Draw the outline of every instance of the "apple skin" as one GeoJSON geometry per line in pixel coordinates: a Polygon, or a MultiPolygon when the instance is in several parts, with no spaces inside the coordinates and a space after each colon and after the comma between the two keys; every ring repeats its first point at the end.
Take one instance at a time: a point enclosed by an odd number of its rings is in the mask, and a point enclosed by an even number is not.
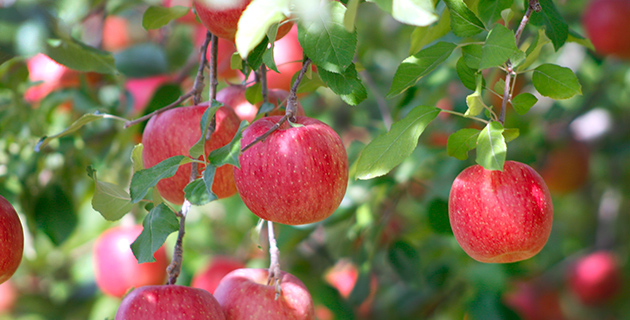
{"type": "Polygon", "coordinates": [[[584,305],[599,305],[611,300],[620,292],[623,281],[619,264],[616,258],[612,253],[605,251],[598,251],[580,258],[572,267],[568,276],[568,283],[571,290],[584,305]]]}
{"type": "Polygon", "coordinates": [[[233,258],[221,256],[218,256],[213,258],[208,267],[195,274],[190,285],[193,287],[203,289],[213,294],[215,292],[216,288],[223,277],[233,271],[238,269],[245,268],[245,264],[239,260],[233,258]]]}
{"type": "Polygon", "coordinates": [[[589,159],[590,153],[586,144],[577,141],[573,141],[560,147],[550,151],[539,170],[540,174],[543,178],[552,194],[564,194],[572,192],[581,188],[587,183],[589,176],[589,159]]]}
{"type": "MultiPolygon", "coordinates": [[[[203,0],[193,0],[194,6],[201,22],[210,32],[218,37],[234,42],[239,20],[243,12],[252,0],[234,0],[228,5],[225,4],[226,1],[216,1],[209,3],[203,0]]],[[[276,39],[279,39],[286,35],[293,24],[292,22],[285,22],[279,26],[276,39]]]]}
{"type": "MultiPolygon", "coordinates": [[[[295,225],[318,222],[330,216],[338,207],[345,193],[348,180],[348,158],[344,147],[338,134],[329,126],[318,120],[298,115],[295,122],[302,127],[292,127],[286,122],[263,141],[256,144],[239,155],[241,169],[234,168],[234,175],[237,189],[246,206],[260,218],[284,224],[295,225]]],[[[243,131],[242,146],[245,146],[266,132],[280,120],[282,116],[271,116],[257,120],[243,131]]]]}
{"type": "Polygon", "coordinates": [[[137,225],[135,226],[125,226],[112,228],[102,233],[96,241],[93,248],[93,260],[95,271],[95,278],[97,286],[105,293],[112,296],[121,298],[130,288],[143,286],[163,284],[166,279],[166,269],[170,263],[163,246],[154,253],[155,262],[139,264],[130,247],[137,237],[142,231],[142,226],[137,225]]]}
{"type": "Polygon", "coordinates": [[[166,320],[184,320],[188,319],[205,320],[225,320],[226,318],[220,306],[214,297],[206,291],[201,289],[177,285],[158,285],[154,286],[146,286],[138,288],[130,292],[123,300],[115,316],[115,320],[153,320],[157,319],[166,320]]]}
{"type": "Polygon", "coordinates": [[[227,320],[253,319],[260,320],[315,320],[313,302],[311,296],[306,287],[299,279],[288,273],[281,271],[280,280],[281,295],[275,301],[276,290],[274,285],[267,285],[268,275],[268,269],[251,269],[246,268],[233,271],[224,277],[219,284],[214,295],[224,311],[227,320]]]}
{"type": "MultiPolygon", "coordinates": [[[[233,109],[241,120],[246,120],[251,123],[255,119],[262,102],[253,105],[247,101],[245,95],[246,87],[241,85],[233,85],[224,88],[218,92],[216,100],[233,109]]],[[[278,100],[286,107],[286,101],[289,95],[289,92],[279,89],[269,89],[268,94],[269,102],[274,104],[276,108],[267,114],[270,116],[273,115],[284,115],[286,110],[278,108],[278,100]]],[[[297,108],[297,116],[305,116],[304,110],[298,101],[297,108]]]]}
{"type": "Polygon", "coordinates": [[[0,284],[8,280],[15,272],[20,264],[23,255],[24,237],[22,226],[17,213],[13,207],[4,197],[0,195],[0,284]]]}
{"type": "MultiPolygon", "coordinates": [[[[143,160],[145,168],[151,167],[168,158],[179,155],[188,155],[190,148],[198,141],[201,136],[200,124],[202,115],[208,107],[207,103],[196,106],[182,107],[169,110],[151,118],[146,127],[142,136],[143,150],[143,160]]],[[[232,109],[225,107],[220,107],[216,113],[216,130],[206,142],[205,147],[206,154],[229,143],[233,138],[238,130],[240,123],[239,119],[232,109]]],[[[179,167],[175,175],[169,178],[160,180],[156,187],[163,198],[175,204],[182,204],[184,200],[184,187],[189,183],[191,164],[189,163],[179,167]]],[[[231,165],[224,165],[216,169],[212,190],[219,198],[225,198],[234,195],[236,191],[231,165]]],[[[201,173],[205,167],[199,164],[198,168],[201,173]]]]}
{"type": "Polygon", "coordinates": [[[553,216],[553,207],[549,191],[542,178],[528,165],[513,161],[506,161],[502,171],[489,171],[478,165],[468,167],[458,175],[453,183],[449,197],[449,214],[450,222],[455,238],[464,251],[475,260],[488,263],[508,263],[527,259],[535,255],[544,247],[551,231],[553,216]]]}
{"type": "Polygon", "coordinates": [[[586,32],[597,52],[603,55],[611,55],[626,59],[630,59],[630,34],[626,31],[630,29],[630,20],[627,19],[630,14],[630,1],[624,0],[592,0],[584,11],[584,13],[582,21],[586,32]]]}
{"type": "MultiPolygon", "coordinates": [[[[340,294],[344,299],[348,299],[357,282],[359,275],[359,271],[356,265],[351,260],[341,259],[334,266],[325,272],[324,276],[324,280],[333,287],[338,290],[340,294]]],[[[375,275],[372,273],[370,280],[370,291],[367,297],[358,307],[359,313],[365,316],[369,315],[375,297],[378,286],[378,281],[375,275]]]]}

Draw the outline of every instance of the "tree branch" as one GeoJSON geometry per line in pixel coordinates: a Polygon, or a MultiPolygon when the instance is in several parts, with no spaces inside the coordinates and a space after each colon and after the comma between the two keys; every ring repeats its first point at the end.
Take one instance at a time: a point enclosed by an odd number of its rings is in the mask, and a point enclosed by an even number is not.
{"type": "Polygon", "coordinates": [[[276,291],[275,300],[277,300],[281,293],[281,273],[279,259],[279,254],[280,254],[275,237],[275,235],[272,221],[267,221],[268,236],[269,242],[270,264],[268,275],[268,285],[275,285],[276,291]]]}

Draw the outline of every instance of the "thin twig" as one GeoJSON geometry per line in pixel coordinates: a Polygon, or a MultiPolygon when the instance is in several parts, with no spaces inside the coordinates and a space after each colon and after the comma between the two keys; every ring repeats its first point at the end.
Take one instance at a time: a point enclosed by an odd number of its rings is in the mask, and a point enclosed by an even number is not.
{"type": "Polygon", "coordinates": [[[388,131],[389,131],[393,123],[393,119],[392,117],[386,101],[384,97],[379,90],[375,84],[370,74],[365,70],[360,72],[365,84],[368,86],[370,92],[374,95],[385,126],[388,131]]]}
{"type": "Polygon", "coordinates": [[[267,81],[267,73],[266,66],[263,64],[260,69],[260,76],[259,78],[261,86],[261,91],[263,100],[263,104],[269,102],[269,93],[267,81]]]}
{"type": "Polygon", "coordinates": [[[275,285],[276,292],[275,299],[276,301],[281,294],[281,273],[279,260],[279,256],[280,252],[277,246],[273,225],[273,221],[267,221],[268,236],[269,242],[270,264],[268,275],[267,285],[275,285]]]}
{"type": "Polygon", "coordinates": [[[192,91],[194,92],[193,101],[193,105],[198,105],[201,101],[201,96],[205,85],[204,80],[203,72],[207,62],[206,54],[208,46],[213,36],[210,32],[206,32],[206,37],[202,46],[201,49],[199,61],[199,65],[193,86],[192,91]]]}
{"type": "Polygon", "coordinates": [[[127,128],[131,126],[139,123],[149,119],[154,116],[174,108],[176,107],[193,96],[194,92],[192,90],[181,96],[174,102],[164,107],[154,111],[148,114],[133,120],[128,121],[124,124],[124,128],[127,128]]]}
{"type": "Polygon", "coordinates": [[[207,32],[207,37],[211,37],[211,50],[210,71],[210,77],[209,100],[211,101],[216,99],[217,86],[218,86],[217,76],[218,70],[217,72],[218,46],[218,37],[213,35],[209,32],[207,32]]]}

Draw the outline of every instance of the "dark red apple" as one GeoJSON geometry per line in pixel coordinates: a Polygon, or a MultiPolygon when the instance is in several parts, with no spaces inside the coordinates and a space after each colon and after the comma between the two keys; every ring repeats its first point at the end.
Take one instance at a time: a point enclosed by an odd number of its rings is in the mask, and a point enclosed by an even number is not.
{"type": "Polygon", "coordinates": [[[574,264],[569,273],[568,283],[571,290],[583,304],[590,305],[596,305],[604,303],[611,300],[620,292],[623,283],[623,279],[619,264],[616,258],[611,252],[603,251],[598,251],[582,257],[574,264]]]}
{"type": "MultiPolygon", "coordinates": [[[[218,37],[234,42],[235,35],[238,27],[239,20],[243,12],[252,0],[238,0],[228,1],[206,0],[193,0],[195,9],[203,25],[212,33],[218,37]]],[[[282,38],[289,30],[294,23],[291,22],[281,24],[278,30],[276,39],[282,38]]]]}
{"type": "Polygon", "coordinates": [[[146,286],[138,288],[130,292],[123,300],[116,314],[115,320],[186,320],[190,319],[201,320],[226,320],[225,315],[217,301],[211,294],[204,290],[200,289],[177,285],[157,285],[155,286],[146,286]]]}
{"type": "Polygon", "coordinates": [[[15,286],[12,281],[7,281],[0,284],[0,315],[10,312],[13,308],[18,298],[19,294],[15,286]]]}
{"type": "Polygon", "coordinates": [[[255,319],[260,320],[314,320],[314,310],[312,298],[305,285],[297,277],[285,272],[281,272],[280,281],[281,295],[275,300],[276,288],[272,285],[267,285],[268,277],[268,269],[238,269],[230,273],[223,278],[216,289],[215,296],[225,313],[227,320],[255,319]]]}
{"type": "Polygon", "coordinates": [[[245,264],[239,260],[228,257],[218,256],[213,258],[210,264],[204,269],[193,277],[191,284],[192,287],[203,289],[211,293],[213,293],[223,277],[232,271],[242,268],[245,268],[245,264]]]}
{"type": "Polygon", "coordinates": [[[583,20],[583,24],[588,37],[593,44],[597,52],[604,55],[612,55],[627,59],[630,59],[630,29],[630,21],[628,18],[630,15],[630,1],[626,0],[593,0],[588,5],[584,11],[583,20]]]}
{"type": "Polygon", "coordinates": [[[15,272],[20,264],[23,255],[24,237],[22,226],[16,211],[13,207],[4,197],[0,195],[0,284],[8,280],[15,272]]]}
{"type": "MultiPolygon", "coordinates": [[[[344,147],[338,134],[329,126],[318,120],[298,115],[295,127],[285,123],[263,141],[256,144],[242,153],[239,157],[241,169],[234,168],[234,177],[239,194],[249,209],[260,218],[284,224],[295,225],[318,222],[330,216],[338,207],[345,193],[348,179],[348,158],[344,147]]],[[[280,120],[281,116],[272,116],[258,119],[243,132],[242,146],[245,146],[266,132],[280,120]]]]}
{"type": "Polygon", "coordinates": [[[535,255],[543,248],[551,231],[553,216],[553,207],[549,191],[540,175],[526,164],[507,160],[502,171],[489,171],[478,165],[468,167],[457,176],[451,188],[449,199],[449,214],[450,222],[455,238],[465,252],[475,260],[490,263],[507,263],[527,259],[535,255]]]}
{"type": "Polygon", "coordinates": [[[154,255],[156,262],[139,264],[130,247],[142,230],[142,226],[133,226],[127,227],[123,226],[110,229],[99,236],[94,245],[93,250],[93,262],[95,270],[95,278],[97,286],[106,294],[117,297],[122,297],[130,288],[151,285],[163,284],[166,279],[166,269],[169,263],[164,247],[157,250],[154,255]]]}
{"type": "MultiPolygon", "coordinates": [[[[172,109],[151,118],[146,127],[142,136],[143,150],[143,160],[145,168],[151,167],[168,158],[179,155],[189,155],[189,150],[201,137],[200,123],[202,115],[209,106],[205,105],[182,107],[172,109]]],[[[216,130],[206,142],[205,147],[206,154],[229,143],[233,139],[241,122],[232,109],[225,107],[220,107],[216,113],[216,130]]],[[[157,189],[163,198],[175,204],[182,204],[184,200],[184,187],[189,183],[191,164],[186,164],[179,167],[176,174],[172,177],[160,181],[157,185],[157,189]]],[[[231,165],[225,165],[218,168],[215,174],[212,190],[220,199],[236,194],[231,165]]],[[[199,173],[204,169],[204,165],[199,165],[199,173]]]]}
{"type": "MultiPolygon", "coordinates": [[[[233,109],[241,120],[246,120],[251,123],[255,118],[262,103],[262,102],[253,105],[247,101],[245,95],[246,87],[241,85],[233,85],[224,88],[218,92],[216,100],[233,109]]],[[[266,115],[284,115],[286,110],[278,108],[278,101],[284,106],[286,106],[286,102],[289,95],[289,92],[279,89],[269,89],[268,94],[269,102],[274,104],[277,107],[266,115]]],[[[297,116],[304,116],[305,114],[301,104],[298,102],[297,116]]]]}
{"type": "MultiPolygon", "coordinates": [[[[337,262],[334,266],[325,272],[324,277],[325,281],[333,287],[337,289],[342,297],[346,299],[350,296],[355,286],[359,276],[359,271],[356,265],[352,261],[343,259],[337,262]]],[[[378,286],[378,281],[375,275],[372,274],[370,281],[370,291],[368,297],[359,305],[358,310],[362,315],[367,315],[371,309],[376,293],[378,286]]]]}

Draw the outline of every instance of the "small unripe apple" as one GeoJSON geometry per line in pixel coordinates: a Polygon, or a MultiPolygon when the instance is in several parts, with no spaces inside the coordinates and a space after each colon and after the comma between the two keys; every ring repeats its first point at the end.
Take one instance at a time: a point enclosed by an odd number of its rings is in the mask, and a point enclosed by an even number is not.
{"type": "Polygon", "coordinates": [[[627,59],[630,59],[630,29],[630,21],[628,18],[630,15],[630,1],[626,0],[593,0],[588,5],[584,11],[583,20],[583,24],[587,34],[598,53],[605,55],[612,55],[627,59]]]}
{"type": "MultiPolygon", "coordinates": [[[[151,167],[168,158],[179,155],[189,155],[189,150],[201,137],[200,123],[204,112],[208,108],[207,104],[197,106],[181,107],[169,110],[151,118],[146,127],[142,136],[143,150],[143,160],[145,168],[151,167]]],[[[205,147],[206,154],[229,143],[233,138],[238,130],[240,123],[239,119],[232,109],[225,107],[220,107],[216,113],[216,130],[206,142],[205,147]]],[[[157,185],[157,189],[163,198],[175,204],[182,204],[184,200],[184,188],[189,183],[191,163],[180,166],[173,177],[161,180],[157,185]]],[[[212,190],[219,198],[229,197],[236,193],[231,165],[224,165],[216,169],[212,190]]],[[[200,164],[197,169],[201,173],[205,167],[200,164]]]]}
{"type": "Polygon", "coordinates": [[[238,269],[245,268],[245,264],[239,260],[228,257],[218,256],[213,258],[211,262],[206,268],[195,274],[191,282],[192,287],[203,289],[213,294],[216,288],[223,277],[232,271],[238,269]]]}
{"type": "Polygon", "coordinates": [[[155,262],[139,264],[130,247],[142,231],[142,226],[138,226],[120,227],[116,227],[108,230],[101,234],[94,244],[93,251],[93,260],[95,271],[95,278],[97,286],[106,294],[116,297],[122,297],[130,288],[150,285],[164,284],[166,278],[166,269],[170,263],[163,246],[154,253],[155,262]]]}
{"type": "MultiPolygon", "coordinates": [[[[218,37],[227,39],[234,42],[239,20],[243,12],[252,0],[215,1],[217,0],[193,0],[195,8],[201,22],[210,32],[218,37]]],[[[282,38],[289,30],[293,24],[292,22],[287,22],[280,25],[278,29],[276,40],[282,38]]]]}
{"type": "Polygon", "coordinates": [[[453,183],[449,197],[449,214],[450,222],[455,238],[464,251],[476,261],[491,263],[508,263],[527,259],[538,253],[544,246],[551,231],[553,216],[553,207],[549,191],[545,183],[538,173],[526,164],[513,161],[506,161],[502,172],[487,170],[478,164],[468,167],[458,175],[453,183]]]}
{"type": "MultiPolygon", "coordinates": [[[[234,177],[239,194],[248,208],[260,218],[284,224],[295,225],[318,222],[330,216],[338,207],[345,193],[348,179],[348,158],[344,147],[338,134],[329,126],[318,120],[298,115],[294,127],[286,122],[262,141],[243,152],[239,157],[241,169],[234,168],[234,177]]],[[[280,115],[258,119],[243,132],[242,146],[246,146],[258,137],[264,134],[282,118],[280,115]]]]}
{"type": "Polygon", "coordinates": [[[225,313],[227,320],[243,320],[247,319],[266,320],[314,320],[314,310],[312,298],[305,285],[297,277],[285,272],[280,273],[280,296],[276,299],[276,287],[268,284],[268,269],[245,269],[234,270],[222,279],[214,294],[225,313]]]}
{"type": "Polygon", "coordinates": [[[599,251],[582,257],[574,264],[569,273],[568,283],[571,290],[583,304],[590,305],[596,305],[604,303],[611,300],[620,292],[623,281],[619,264],[616,258],[612,253],[604,251],[599,251]]]}
{"type": "Polygon", "coordinates": [[[123,300],[116,314],[115,320],[182,320],[186,319],[205,320],[226,320],[225,315],[217,301],[211,294],[204,290],[200,289],[177,285],[157,285],[155,286],[146,286],[138,288],[130,292],[123,300]]]}
{"type": "Polygon", "coordinates": [[[22,226],[16,211],[13,207],[4,197],[0,195],[0,284],[8,280],[15,272],[20,264],[23,255],[24,237],[22,226]]]}
{"type": "MultiPolygon", "coordinates": [[[[217,94],[216,100],[233,109],[241,120],[246,120],[251,123],[255,118],[262,103],[262,102],[257,103],[254,105],[247,100],[245,96],[246,87],[241,85],[231,85],[220,90],[217,94]]],[[[268,116],[275,115],[285,115],[285,108],[279,109],[278,104],[279,102],[286,106],[286,101],[289,95],[289,92],[279,89],[268,89],[268,96],[269,102],[275,105],[275,109],[267,113],[268,116]]],[[[304,116],[305,114],[301,105],[298,101],[297,108],[297,116],[304,116]]]]}

